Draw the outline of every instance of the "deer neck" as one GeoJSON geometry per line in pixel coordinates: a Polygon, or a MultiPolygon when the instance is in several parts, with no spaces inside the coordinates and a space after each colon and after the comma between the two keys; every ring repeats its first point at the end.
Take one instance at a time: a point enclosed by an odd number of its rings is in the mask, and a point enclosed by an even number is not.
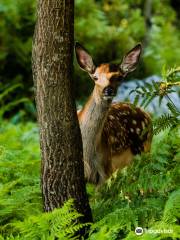
{"type": "Polygon", "coordinates": [[[83,148],[83,155],[85,170],[85,176],[89,181],[96,182],[98,176],[100,176],[103,180],[104,176],[104,170],[103,172],[101,161],[102,161],[102,157],[100,153],[101,151],[98,152],[98,148],[100,147],[101,137],[102,132],[104,124],[105,121],[107,116],[109,107],[111,103],[111,100],[107,100],[103,99],[102,95],[98,87],[95,87],[92,94],[82,110],[80,115],[79,118],[80,127],[82,136],[83,148]]]}
{"type": "Polygon", "coordinates": [[[106,119],[109,107],[111,103],[111,100],[107,100],[103,99],[101,91],[99,90],[97,86],[96,85],[89,99],[85,105],[82,111],[83,113],[81,118],[80,116],[80,126],[82,133],[83,136],[84,134],[84,133],[88,132],[88,136],[86,136],[89,142],[89,140],[90,140],[94,141],[97,137],[97,134],[102,131],[105,119],[106,119]]]}

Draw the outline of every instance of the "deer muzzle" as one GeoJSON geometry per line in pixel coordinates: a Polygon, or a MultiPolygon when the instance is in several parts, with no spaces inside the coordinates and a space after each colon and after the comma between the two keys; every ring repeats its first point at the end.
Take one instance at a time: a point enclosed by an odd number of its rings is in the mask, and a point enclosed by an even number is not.
{"type": "Polygon", "coordinates": [[[103,91],[103,95],[106,99],[106,96],[108,98],[112,98],[116,95],[116,91],[113,87],[109,86],[107,87],[105,87],[103,91]]]}

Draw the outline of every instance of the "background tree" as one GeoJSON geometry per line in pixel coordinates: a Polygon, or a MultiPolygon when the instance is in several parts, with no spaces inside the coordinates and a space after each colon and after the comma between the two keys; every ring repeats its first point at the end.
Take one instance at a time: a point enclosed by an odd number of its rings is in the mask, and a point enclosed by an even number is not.
{"type": "Polygon", "coordinates": [[[85,189],[83,161],[82,160],[82,141],[80,135],[80,130],[78,126],[74,97],[72,89],[73,84],[72,79],[73,50],[74,40],[74,0],[69,0],[65,1],[61,0],[39,0],[37,14],[37,22],[35,30],[33,49],[33,74],[36,91],[36,99],[39,125],[40,129],[40,140],[42,160],[42,190],[44,202],[44,211],[52,211],[54,208],[62,206],[65,201],[70,198],[75,198],[75,208],[85,216],[80,219],[84,222],[92,221],[91,211],[88,202],[87,195],[85,189]]]}
{"type": "MultiPolygon", "coordinates": [[[[128,0],[97,0],[75,0],[75,39],[85,46],[86,46],[95,58],[93,59],[97,64],[105,61],[110,62],[110,61],[119,62],[122,55],[131,48],[138,42],[142,42],[147,39],[140,65],[137,72],[128,77],[130,78],[143,79],[148,76],[153,75],[160,75],[162,67],[165,63],[169,68],[179,65],[180,57],[179,39],[180,39],[178,5],[177,0],[154,1],[148,0],[140,0],[136,1],[128,0]]],[[[0,3],[0,88],[0,94],[16,84],[21,84],[13,91],[11,90],[6,96],[0,99],[0,108],[5,108],[2,116],[8,118],[14,116],[13,122],[19,122],[23,120],[36,119],[36,111],[34,105],[34,94],[32,86],[31,59],[32,36],[34,31],[36,0],[1,0],[0,3]],[[13,102],[12,108],[7,108],[7,104],[13,102]],[[29,101],[22,101],[23,98],[28,98],[29,101]]],[[[76,100],[82,105],[82,101],[89,95],[92,90],[92,85],[85,73],[83,72],[75,65],[74,72],[76,82],[75,87],[76,100]]]]}

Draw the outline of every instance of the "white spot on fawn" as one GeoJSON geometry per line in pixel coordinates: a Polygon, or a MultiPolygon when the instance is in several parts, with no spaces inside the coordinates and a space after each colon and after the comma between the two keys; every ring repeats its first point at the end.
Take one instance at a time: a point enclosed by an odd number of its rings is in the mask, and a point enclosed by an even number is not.
{"type": "Polygon", "coordinates": [[[132,129],[131,127],[130,130],[133,134],[134,130],[133,127],[132,129]]]}
{"type": "Polygon", "coordinates": [[[136,128],[136,133],[139,134],[140,132],[140,128],[136,128]]]}
{"type": "Polygon", "coordinates": [[[148,119],[146,118],[144,119],[146,124],[148,124],[148,119]]]}
{"type": "Polygon", "coordinates": [[[113,120],[114,118],[114,116],[113,115],[109,115],[109,119],[113,120]]]}
{"type": "Polygon", "coordinates": [[[112,136],[110,136],[110,139],[113,144],[115,140],[116,139],[112,136]]]}
{"type": "Polygon", "coordinates": [[[145,124],[143,121],[141,123],[142,125],[143,130],[145,128],[145,124]]]}

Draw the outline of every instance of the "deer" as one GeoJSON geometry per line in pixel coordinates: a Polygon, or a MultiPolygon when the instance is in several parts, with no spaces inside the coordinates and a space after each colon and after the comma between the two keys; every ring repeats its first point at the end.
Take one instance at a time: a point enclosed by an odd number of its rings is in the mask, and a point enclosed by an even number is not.
{"type": "Polygon", "coordinates": [[[96,66],[90,54],[78,41],[75,45],[75,50],[77,62],[82,70],[86,71],[94,83],[94,88],[92,93],[82,109],[77,112],[82,137],[83,149],[84,172],[86,181],[98,185],[104,183],[114,172],[123,168],[131,164],[135,155],[144,152],[149,152],[151,148],[152,136],[152,121],[149,113],[129,102],[112,102],[113,98],[116,96],[118,88],[127,75],[135,70],[138,64],[142,50],[141,44],[137,44],[135,47],[125,54],[122,60],[119,64],[109,63],[103,63],[96,66]]]}

